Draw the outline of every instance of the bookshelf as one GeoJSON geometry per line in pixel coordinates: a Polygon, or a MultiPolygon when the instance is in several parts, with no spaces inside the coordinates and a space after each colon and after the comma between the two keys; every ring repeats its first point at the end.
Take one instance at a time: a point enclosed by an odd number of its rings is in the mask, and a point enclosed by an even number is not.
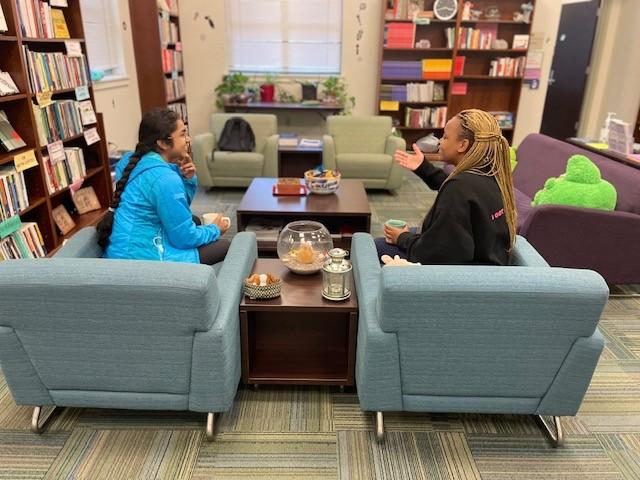
{"type": "Polygon", "coordinates": [[[143,113],[155,107],[168,107],[178,112],[186,123],[188,123],[187,115],[181,40],[177,0],[129,0],[130,13],[141,108],[143,113]]]}
{"type": "MultiPolygon", "coordinates": [[[[86,86],[91,109],[95,112],[95,103],[86,60],[86,48],[79,0],[68,0],[68,7],[61,7],[71,39],[78,44],[83,57],[67,58],[65,41],[70,39],[26,37],[21,27],[19,0],[0,0],[0,6],[7,22],[8,30],[0,35],[0,70],[9,73],[19,90],[18,94],[0,97],[0,110],[5,112],[12,127],[25,142],[25,146],[8,152],[0,146],[0,167],[14,167],[17,155],[33,151],[37,164],[22,172],[29,205],[14,212],[9,220],[19,217],[23,224],[36,222],[46,250],[49,254],[59,247],[63,241],[85,226],[95,224],[102,218],[111,199],[112,189],[103,121],[101,114],[95,114],[95,121],[83,125],[81,120],[78,133],[59,138],[65,149],[73,149],[83,156],[86,173],[83,177],[81,188],[92,186],[102,208],[79,216],[73,203],[71,187],[51,191],[47,186],[48,176],[45,159],[48,155],[47,140],[43,141],[36,122],[36,115],[41,106],[33,106],[42,100],[39,94],[43,87],[34,80],[36,70],[29,67],[29,53],[36,55],[57,55],[67,64],[86,65],[85,77],[73,74],[73,88],[50,88],[54,110],[64,100],[71,109],[76,99],[76,86],[86,86]],[[60,205],[64,205],[76,225],[73,229],[64,236],[56,226],[51,211],[60,205]],[[89,146],[86,141],[83,133],[95,127],[100,139],[89,146]]],[[[66,117],[59,125],[63,126],[68,122],[66,117]]]]}
{"type": "MultiPolygon", "coordinates": [[[[513,20],[513,12],[520,12],[524,0],[474,0],[472,9],[482,11],[480,18],[475,20],[463,19],[464,1],[459,0],[457,16],[447,22],[432,18],[428,24],[416,24],[408,18],[392,18],[395,12],[387,10],[389,2],[382,2],[382,31],[378,85],[378,114],[391,116],[397,129],[410,145],[419,138],[431,133],[441,137],[444,122],[466,108],[477,108],[493,112],[509,112],[514,120],[502,129],[507,140],[512,141],[523,78],[524,62],[528,48],[513,49],[514,35],[530,35],[531,23],[513,20]],[[410,86],[409,99],[405,92],[408,84],[426,84],[430,81],[442,85],[443,98],[432,98],[430,88],[410,86]],[[486,19],[483,12],[496,4],[500,11],[500,18],[486,19]],[[497,38],[507,41],[506,48],[490,48],[490,40],[497,38]],[[437,112],[435,116],[415,111],[427,109],[446,108],[446,115],[437,112]],[[429,69],[424,73],[423,60],[429,60],[429,69]],[[429,47],[416,48],[416,43],[421,42],[429,47]],[[496,62],[492,72],[492,60],[496,62]],[[474,38],[474,30],[479,31],[474,38]]],[[[393,4],[399,6],[395,13],[405,16],[406,5],[417,5],[422,12],[433,11],[434,0],[394,0],[393,4]]]]}

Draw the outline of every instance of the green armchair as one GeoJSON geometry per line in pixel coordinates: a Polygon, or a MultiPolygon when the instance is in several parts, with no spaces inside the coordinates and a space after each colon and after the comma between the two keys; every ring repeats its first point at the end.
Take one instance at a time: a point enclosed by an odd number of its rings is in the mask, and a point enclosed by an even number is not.
{"type": "Polygon", "coordinates": [[[197,168],[198,180],[199,185],[207,187],[247,187],[255,177],[277,177],[278,153],[277,116],[270,114],[227,114],[217,113],[211,115],[210,124],[210,132],[196,135],[193,140],[193,159],[197,168]],[[255,150],[251,152],[236,152],[216,151],[218,140],[226,122],[230,117],[242,117],[250,124],[255,136],[255,150]]]}
{"type": "Polygon", "coordinates": [[[406,149],[406,143],[404,139],[391,135],[392,126],[390,117],[382,116],[368,116],[356,117],[332,116],[327,119],[327,126],[328,134],[323,136],[323,166],[327,169],[336,169],[340,171],[343,178],[359,179],[363,181],[365,188],[376,188],[394,190],[401,186],[404,175],[403,169],[393,161],[393,154],[397,149],[406,149]]]}

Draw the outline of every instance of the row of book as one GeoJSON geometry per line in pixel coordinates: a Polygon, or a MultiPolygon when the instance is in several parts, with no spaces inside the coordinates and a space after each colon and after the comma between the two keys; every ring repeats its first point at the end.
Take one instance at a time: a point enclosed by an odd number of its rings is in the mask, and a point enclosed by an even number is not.
{"type": "Polygon", "coordinates": [[[411,19],[422,11],[424,10],[424,0],[385,0],[387,5],[385,12],[385,19],[411,19]]]}
{"type": "Polygon", "coordinates": [[[158,18],[159,26],[160,38],[161,44],[165,45],[168,44],[174,44],[179,42],[179,38],[178,29],[177,25],[161,14],[158,18]]]}
{"type": "Polygon", "coordinates": [[[175,103],[169,104],[168,103],[167,108],[174,111],[179,114],[185,124],[189,123],[188,122],[188,118],[187,109],[186,103],[182,102],[177,102],[175,103]]]}
{"type": "Polygon", "coordinates": [[[10,259],[35,258],[41,258],[46,256],[46,252],[43,239],[37,224],[34,222],[28,222],[21,225],[18,230],[0,241],[0,261],[10,259]]]}
{"type": "Polygon", "coordinates": [[[497,24],[487,24],[487,26],[480,28],[472,28],[460,27],[458,34],[458,48],[465,49],[491,49],[493,40],[497,39],[497,24]]]}
{"type": "Polygon", "coordinates": [[[395,23],[393,22],[384,24],[384,35],[383,39],[385,48],[414,48],[415,40],[415,34],[416,26],[412,23],[395,23]]]}
{"type": "Polygon", "coordinates": [[[173,71],[179,71],[183,70],[182,52],[171,49],[162,48],[162,65],[164,73],[169,73],[173,71]]]}
{"type": "Polygon", "coordinates": [[[24,172],[18,172],[14,166],[5,166],[0,168],[0,222],[12,217],[29,206],[29,202],[25,180],[24,176],[24,172]]]}
{"type": "Polygon", "coordinates": [[[381,84],[380,100],[387,100],[405,102],[421,102],[444,101],[445,97],[446,84],[430,81],[422,83],[408,83],[404,85],[381,84]]]}
{"type": "Polygon", "coordinates": [[[17,86],[9,73],[0,70],[0,96],[4,96],[18,94],[19,90],[17,86]]]}
{"type": "Polygon", "coordinates": [[[6,113],[2,110],[0,110],[0,144],[3,148],[7,152],[26,146],[24,141],[12,126],[6,113]]]}
{"type": "Polygon", "coordinates": [[[526,57],[522,56],[517,58],[507,57],[500,57],[495,59],[490,62],[490,67],[489,76],[494,77],[523,77],[526,63],[526,57]]]}
{"type": "Polygon", "coordinates": [[[8,31],[8,27],[4,13],[2,6],[1,4],[0,6],[0,32],[3,33],[8,31]]]}
{"type": "Polygon", "coordinates": [[[440,107],[416,109],[407,107],[405,111],[405,126],[413,128],[444,128],[447,117],[447,107],[440,107]]]}
{"type": "Polygon", "coordinates": [[[382,63],[382,79],[401,79],[448,80],[451,76],[452,65],[453,65],[452,59],[439,59],[424,59],[421,61],[398,61],[384,60],[382,63]]]}
{"type": "Polygon", "coordinates": [[[170,13],[170,14],[177,15],[178,13],[178,0],[157,0],[157,5],[160,10],[166,11],[170,13]]]}
{"type": "Polygon", "coordinates": [[[70,38],[63,10],[58,8],[52,8],[48,2],[37,0],[17,0],[17,4],[21,31],[23,36],[33,38],[70,38]]]}
{"type": "Polygon", "coordinates": [[[26,45],[24,48],[28,68],[32,91],[36,92],[40,92],[48,90],[57,90],[73,88],[80,86],[88,85],[90,81],[90,77],[86,59],[84,55],[77,57],[71,57],[66,55],[61,52],[39,52],[31,51],[26,45]]]}
{"type": "Polygon", "coordinates": [[[64,149],[65,159],[52,164],[49,156],[43,156],[43,161],[45,168],[45,177],[48,190],[50,194],[65,188],[80,179],[86,177],[86,167],[83,150],[78,147],[69,147],[64,149]]]}
{"type": "Polygon", "coordinates": [[[176,99],[185,95],[185,91],[184,80],[182,76],[180,76],[175,79],[169,78],[165,78],[165,89],[167,96],[167,101],[171,101],[176,99]]]}
{"type": "Polygon", "coordinates": [[[77,101],[73,100],[58,100],[45,107],[41,107],[33,103],[33,109],[40,145],[46,145],[53,142],[82,134],[83,130],[83,124],[77,101]]]}

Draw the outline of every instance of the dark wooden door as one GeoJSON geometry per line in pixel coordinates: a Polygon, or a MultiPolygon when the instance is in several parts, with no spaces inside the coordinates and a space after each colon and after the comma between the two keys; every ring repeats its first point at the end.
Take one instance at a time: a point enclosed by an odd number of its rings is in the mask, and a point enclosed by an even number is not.
{"type": "Polygon", "coordinates": [[[576,136],[578,127],[586,83],[588,77],[592,48],[599,12],[600,0],[593,0],[584,2],[563,5],[549,81],[541,128],[541,133],[560,139],[576,136]]]}

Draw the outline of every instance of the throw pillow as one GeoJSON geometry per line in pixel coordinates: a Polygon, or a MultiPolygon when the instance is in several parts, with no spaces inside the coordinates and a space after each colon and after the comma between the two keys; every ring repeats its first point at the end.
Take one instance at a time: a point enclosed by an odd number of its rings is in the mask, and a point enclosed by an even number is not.
{"type": "Polygon", "coordinates": [[[590,159],[583,155],[573,155],[567,162],[566,172],[558,177],[549,178],[545,183],[543,188],[536,193],[532,205],[535,206],[549,204],[565,205],[579,207],[599,209],[611,211],[615,209],[617,198],[617,193],[615,188],[612,184],[601,178],[600,170],[590,159]]]}

